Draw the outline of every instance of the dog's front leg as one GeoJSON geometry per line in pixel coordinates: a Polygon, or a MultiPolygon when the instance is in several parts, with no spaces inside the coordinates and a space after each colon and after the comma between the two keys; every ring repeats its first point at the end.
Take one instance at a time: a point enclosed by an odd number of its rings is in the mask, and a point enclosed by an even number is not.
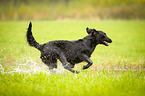
{"type": "Polygon", "coordinates": [[[82,56],[83,60],[84,61],[88,63],[87,65],[83,66],[83,69],[87,69],[88,68],[93,64],[92,60],[90,60],[90,59],[87,55],[83,54],[82,56]]]}
{"type": "Polygon", "coordinates": [[[74,73],[78,73],[76,74],[80,73],[80,71],[76,71],[72,69],[71,68],[68,64],[65,56],[63,53],[61,53],[59,59],[61,62],[64,68],[74,73]]]}
{"type": "Polygon", "coordinates": [[[75,66],[75,64],[69,64],[70,69],[71,68],[74,68],[75,66]]]}

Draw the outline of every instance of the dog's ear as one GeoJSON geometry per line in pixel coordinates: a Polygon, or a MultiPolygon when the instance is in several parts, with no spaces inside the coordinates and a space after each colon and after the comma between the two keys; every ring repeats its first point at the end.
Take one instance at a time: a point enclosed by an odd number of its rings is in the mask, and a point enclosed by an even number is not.
{"type": "Polygon", "coordinates": [[[94,33],[93,32],[93,30],[88,28],[87,26],[86,30],[88,34],[94,33]]]}
{"type": "Polygon", "coordinates": [[[97,33],[99,32],[94,29],[90,29],[87,27],[86,29],[87,33],[92,35],[99,34],[97,33]]]}

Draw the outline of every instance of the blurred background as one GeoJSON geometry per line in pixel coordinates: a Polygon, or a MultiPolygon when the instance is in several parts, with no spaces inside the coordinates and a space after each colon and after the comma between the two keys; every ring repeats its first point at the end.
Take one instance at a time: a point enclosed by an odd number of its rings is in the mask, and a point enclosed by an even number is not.
{"type": "Polygon", "coordinates": [[[112,19],[145,19],[145,0],[0,0],[0,21],[13,20],[74,20],[72,19],[79,20],[93,20],[112,19]]]}

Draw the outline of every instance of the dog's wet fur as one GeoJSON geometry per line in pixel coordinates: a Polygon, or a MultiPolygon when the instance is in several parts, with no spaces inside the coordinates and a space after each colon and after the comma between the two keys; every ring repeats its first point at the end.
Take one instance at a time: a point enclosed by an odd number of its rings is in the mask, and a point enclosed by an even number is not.
{"type": "Polygon", "coordinates": [[[43,44],[39,44],[34,38],[31,31],[32,27],[32,23],[30,22],[27,32],[26,37],[27,35],[27,40],[30,46],[32,46],[40,50],[41,54],[40,58],[42,59],[42,60],[49,68],[51,70],[55,68],[57,68],[57,59],[59,59],[62,64],[64,68],[74,73],[79,73],[80,71],[73,70],[72,68],[74,68],[75,64],[84,61],[88,63],[87,65],[83,66],[83,69],[86,69],[90,67],[93,63],[91,59],[90,60],[91,55],[98,44],[102,44],[106,46],[110,45],[107,43],[111,43],[112,41],[111,39],[107,37],[106,33],[103,32],[95,29],[92,29],[86,28],[88,35],[82,39],[77,40],[73,41],[61,40],[55,41],[51,41],[47,43],[43,44]]]}

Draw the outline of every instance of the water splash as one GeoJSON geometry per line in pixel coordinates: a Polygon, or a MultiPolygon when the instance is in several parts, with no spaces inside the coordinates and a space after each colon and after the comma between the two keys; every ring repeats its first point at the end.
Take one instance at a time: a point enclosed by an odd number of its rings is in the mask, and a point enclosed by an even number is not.
{"type": "MultiPolygon", "coordinates": [[[[23,62],[17,63],[15,67],[8,67],[8,70],[5,69],[2,65],[1,63],[0,66],[0,72],[3,74],[8,74],[9,73],[10,74],[15,73],[19,73],[19,74],[23,73],[27,73],[32,74],[30,73],[36,74],[42,72],[47,73],[49,76],[51,73],[48,67],[46,66],[44,67],[43,65],[43,67],[39,65],[41,64],[37,63],[30,58],[30,60],[26,60],[26,61],[24,64],[23,62]]],[[[59,74],[64,73],[64,68],[61,66],[59,66],[58,69],[55,69],[52,71],[56,73],[54,74],[59,74]]]]}

